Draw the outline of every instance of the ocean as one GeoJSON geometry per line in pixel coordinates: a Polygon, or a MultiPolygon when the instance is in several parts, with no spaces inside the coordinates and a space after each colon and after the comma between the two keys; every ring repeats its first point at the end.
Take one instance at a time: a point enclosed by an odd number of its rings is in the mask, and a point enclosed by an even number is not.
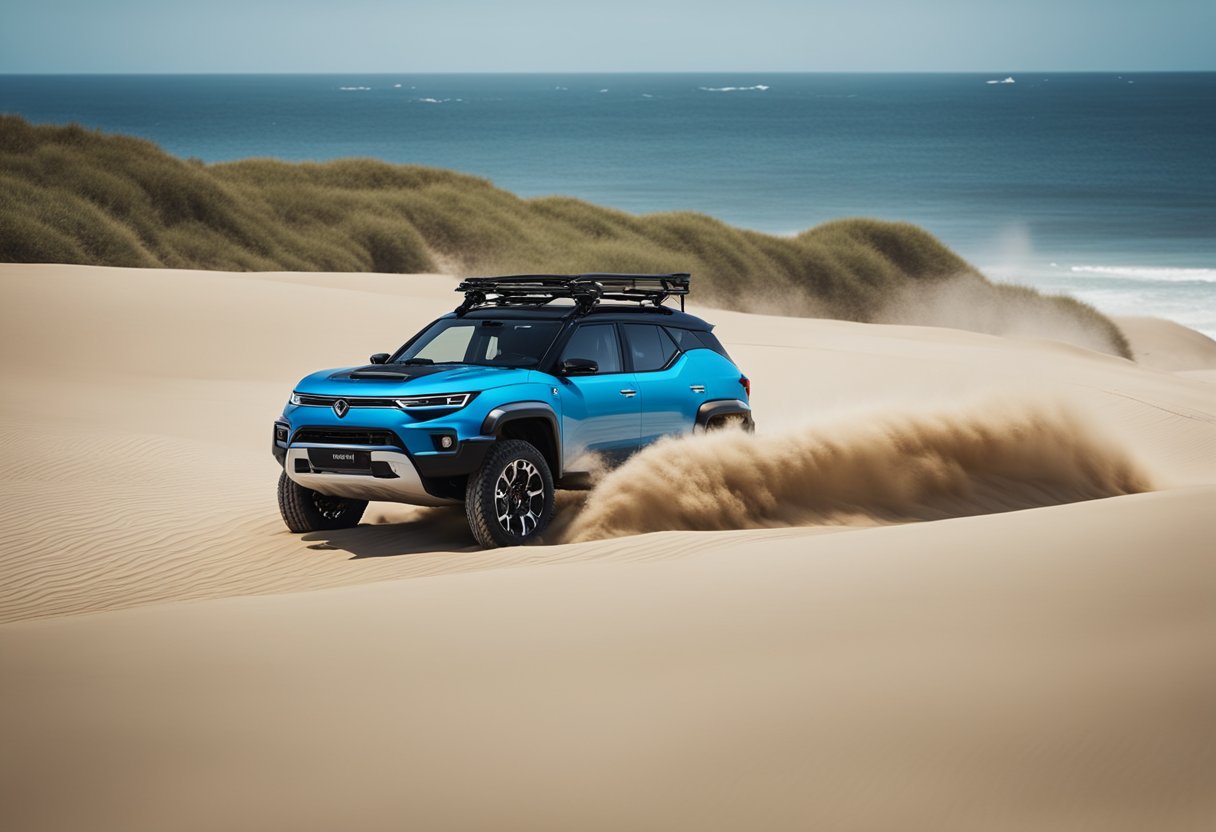
{"type": "Polygon", "coordinates": [[[1216,73],[695,74],[48,76],[0,76],[0,110],[41,123],[71,122],[150,138],[175,155],[217,161],[259,156],[311,161],[356,156],[455,169],[483,176],[521,195],[565,194],[638,213],[697,210],[739,226],[789,235],[829,219],[861,215],[913,222],[927,228],[991,277],[1071,294],[1113,314],[1153,314],[1174,319],[1216,338],[1216,73]]]}

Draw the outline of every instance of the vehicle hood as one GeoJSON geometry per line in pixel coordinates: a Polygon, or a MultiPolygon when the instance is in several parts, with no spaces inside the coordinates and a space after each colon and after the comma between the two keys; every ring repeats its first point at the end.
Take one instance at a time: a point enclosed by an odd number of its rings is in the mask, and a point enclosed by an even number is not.
{"type": "Polygon", "coordinates": [[[304,377],[295,388],[295,392],[327,396],[374,397],[465,392],[479,392],[489,389],[528,381],[532,371],[518,368],[465,365],[398,365],[388,364],[323,370],[304,377]]]}

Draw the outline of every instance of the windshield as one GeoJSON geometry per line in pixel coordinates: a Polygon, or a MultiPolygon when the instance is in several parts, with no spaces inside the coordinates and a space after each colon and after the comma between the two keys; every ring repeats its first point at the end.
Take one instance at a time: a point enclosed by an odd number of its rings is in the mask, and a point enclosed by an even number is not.
{"type": "Polygon", "coordinates": [[[393,363],[442,364],[467,364],[489,366],[534,367],[539,363],[561,328],[561,321],[493,320],[444,319],[436,322],[427,329],[405,350],[392,359],[393,363]]]}

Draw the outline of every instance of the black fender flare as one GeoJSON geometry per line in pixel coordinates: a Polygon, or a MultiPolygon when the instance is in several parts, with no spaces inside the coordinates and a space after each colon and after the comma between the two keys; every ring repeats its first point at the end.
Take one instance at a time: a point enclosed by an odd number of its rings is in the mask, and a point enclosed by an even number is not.
{"type": "Polygon", "coordinates": [[[541,419],[548,423],[553,439],[555,456],[552,474],[555,481],[560,478],[563,459],[562,444],[562,435],[559,420],[551,405],[543,401],[522,401],[500,405],[490,410],[483,421],[481,428],[481,435],[489,437],[499,437],[504,426],[512,422],[524,419],[541,419]]]}
{"type": "Polygon", "coordinates": [[[697,412],[694,432],[703,432],[707,430],[709,424],[713,419],[724,416],[742,416],[744,429],[749,433],[754,432],[755,427],[750,406],[746,402],[736,399],[726,399],[703,402],[697,412]]]}

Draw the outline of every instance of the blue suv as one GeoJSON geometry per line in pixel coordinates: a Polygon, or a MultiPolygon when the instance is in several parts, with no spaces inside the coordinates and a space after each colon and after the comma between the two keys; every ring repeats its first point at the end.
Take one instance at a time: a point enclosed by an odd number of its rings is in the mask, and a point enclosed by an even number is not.
{"type": "Polygon", "coordinates": [[[544,532],[553,512],[555,488],[587,488],[594,467],[617,463],[658,438],[734,424],[751,431],[750,385],[704,321],[682,311],[690,280],[687,274],[649,275],[590,274],[573,276],[539,275],[465,279],[457,289],[466,296],[461,307],[433,322],[394,353],[373,355],[368,366],[320,371],[300,380],[274,429],[273,452],[282,467],[277,498],[286,526],[297,533],[352,527],[358,523],[369,500],[388,501],[427,506],[464,505],[473,535],[483,547],[522,544],[544,532]],[[664,303],[678,296],[680,311],[664,303]]]}

